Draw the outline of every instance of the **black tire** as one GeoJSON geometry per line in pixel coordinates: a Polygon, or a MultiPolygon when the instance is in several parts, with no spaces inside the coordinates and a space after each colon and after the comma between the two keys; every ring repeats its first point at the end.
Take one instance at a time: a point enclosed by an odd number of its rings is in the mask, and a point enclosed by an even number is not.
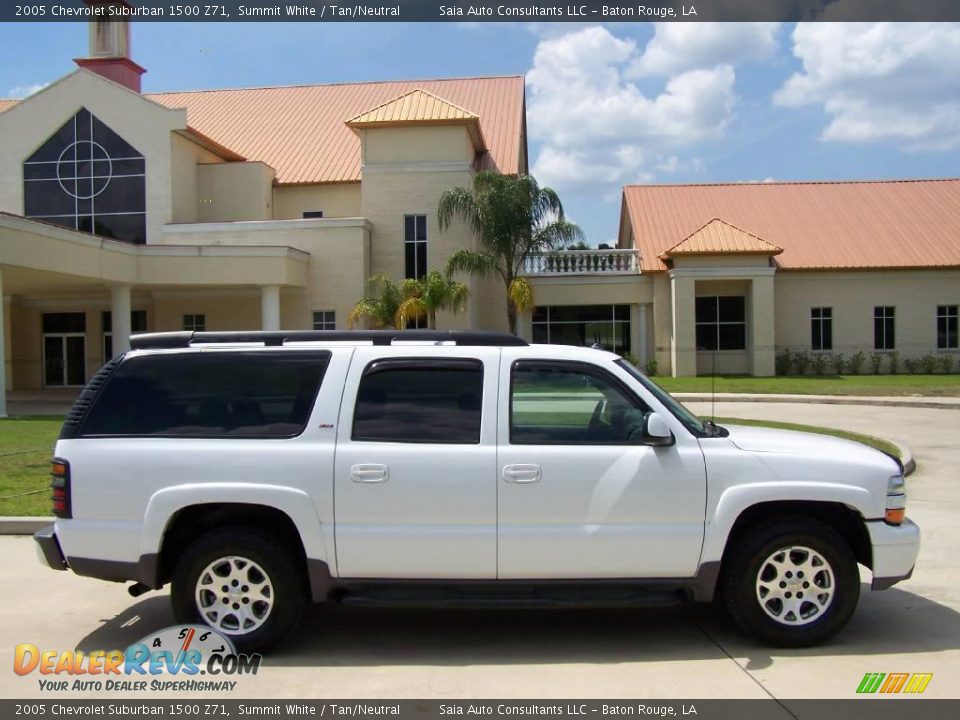
{"type": "Polygon", "coordinates": [[[212,531],[202,536],[190,545],[177,562],[171,581],[171,600],[174,616],[179,623],[208,625],[229,637],[239,652],[264,652],[282,640],[299,620],[307,601],[305,577],[295,552],[270,533],[254,528],[229,527],[212,531]],[[200,576],[212,562],[231,556],[245,558],[259,566],[267,577],[272,588],[270,595],[273,604],[264,615],[260,625],[247,632],[238,627],[229,633],[207,621],[200,611],[196,598],[196,588],[200,576]]]}
{"type": "MultiPolygon", "coordinates": [[[[846,625],[855,609],[859,598],[860,582],[856,558],[846,540],[832,528],[815,520],[799,517],[789,517],[768,521],[746,532],[730,550],[726,559],[721,589],[721,597],[734,621],[749,635],[767,644],[782,647],[805,647],[822,643],[834,635],[846,625]],[[767,561],[776,555],[784,568],[796,568],[795,562],[804,558],[803,550],[798,550],[791,556],[777,555],[777,551],[790,547],[805,548],[818,554],[832,572],[832,597],[823,609],[811,599],[811,591],[818,600],[826,596],[815,587],[804,587],[803,582],[810,584],[809,569],[806,578],[786,577],[786,573],[778,575],[778,565],[767,561]],[[807,592],[807,597],[795,612],[789,610],[788,601],[767,593],[765,602],[760,600],[759,575],[762,570],[766,571],[764,585],[775,586],[774,593],[807,592]],[[782,619],[774,619],[765,607],[773,613],[779,613],[782,619]],[[781,576],[787,586],[781,587],[781,576]]],[[[821,568],[816,573],[818,582],[823,582],[829,573],[821,568]]],[[[761,592],[770,593],[765,587],[761,592]]]]}

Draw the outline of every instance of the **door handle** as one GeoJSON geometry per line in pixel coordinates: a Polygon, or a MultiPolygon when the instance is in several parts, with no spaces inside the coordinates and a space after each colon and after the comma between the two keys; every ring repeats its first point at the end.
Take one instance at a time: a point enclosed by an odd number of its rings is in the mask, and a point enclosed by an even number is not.
{"type": "Polygon", "coordinates": [[[389,470],[387,465],[381,464],[357,464],[351,466],[350,471],[351,481],[359,483],[379,483],[386,482],[389,477],[389,470]]]}
{"type": "Polygon", "coordinates": [[[541,478],[541,469],[539,465],[535,464],[514,464],[504,466],[502,475],[505,482],[518,484],[533,483],[539,482],[541,478]]]}

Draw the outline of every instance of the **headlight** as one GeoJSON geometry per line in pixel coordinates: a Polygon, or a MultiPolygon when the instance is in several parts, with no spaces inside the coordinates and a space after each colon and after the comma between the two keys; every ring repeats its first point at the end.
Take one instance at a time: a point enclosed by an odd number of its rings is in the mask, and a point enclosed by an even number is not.
{"type": "Polygon", "coordinates": [[[902,475],[891,476],[888,482],[886,501],[885,522],[892,525],[900,525],[903,521],[905,517],[906,494],[905,481],[902,475]]]}

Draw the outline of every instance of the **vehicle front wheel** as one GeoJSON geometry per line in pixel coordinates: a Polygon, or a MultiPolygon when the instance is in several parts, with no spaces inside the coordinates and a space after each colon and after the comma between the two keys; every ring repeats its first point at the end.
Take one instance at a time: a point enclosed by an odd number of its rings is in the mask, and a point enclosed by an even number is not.
{"type": "Polygon", "coordinates": [[[732,549],[728,559],[722,590],[727,609],[737,624],[748,634],[768,644],[786,647],[806,647],[826,641],[846,625],[855,609],[859,598],[860,582],[856,559],[846,540],[829,526],[814,520],[803,518],[789,518],[763,524],[747,532],[732,549]]]}
{"type": "Polygon", "coordinates": [[[174,614],[178,622],[186,624],[205,624],[231,639],[238,651],[264,651],[279,642],[298,621],[306,602],[306,593],[302,574],[290,549],[265,532],[246,528],[226,528],[205,534],[189,546],[176,564],[171,583],[171,598],[174,614]]]}

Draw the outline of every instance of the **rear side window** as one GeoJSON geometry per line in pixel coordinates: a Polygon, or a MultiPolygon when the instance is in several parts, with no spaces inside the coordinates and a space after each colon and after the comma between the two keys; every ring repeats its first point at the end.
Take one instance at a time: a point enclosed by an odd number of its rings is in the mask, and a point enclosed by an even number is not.
{"type": "Polygon", "coordinates": [[[329,360],[328,352],[207,352],[131,357],[117,369],[88,413],[78,433],[79,437],[126,436],[147,436],[205,438],[245,437],[260,438],[287,438],[297,436],[304,430],[329,360]]]}
{"type": "Polygon", "coordinates": [[[352,437],[353,441],[455,444],[478,444],[480,440],[483,379],[483,363],[473,360],[403,360],[377,360],[367,367],[361,380],[355,409],[352,437]]]}

